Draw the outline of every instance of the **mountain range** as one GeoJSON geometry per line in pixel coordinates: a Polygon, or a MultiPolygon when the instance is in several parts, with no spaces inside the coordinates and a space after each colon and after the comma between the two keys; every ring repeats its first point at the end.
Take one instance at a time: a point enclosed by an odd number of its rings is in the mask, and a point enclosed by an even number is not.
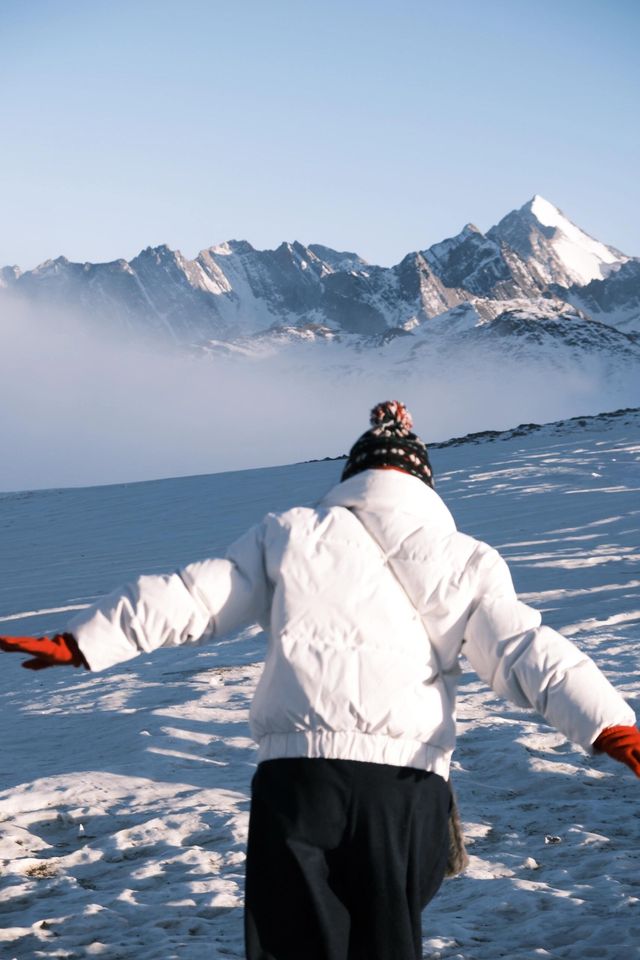
{"type": "Polygon", "coordinates": [[[193,261],[164,245],[144,250],[130,262],[122,259],[107,263],[74,263],[61,256],[24,273],[12,266],[0,269],[0,301],[11,299],[75,312],[117,335],[150,334],[180,346],[227,355],[268,355],[296,344],[338,343],[362,353],[369,346],[385,351],[394,362],[411,361],[460,347],[504,352],[513,358],[536,358],[545,344],[552,348],[554,362],[574,364],[581,357],[597,357],[616,364],[640,364],[640,258],[630,256],[589,236],[546,199],[536,196],[519,209],[510,212],[485,233],[470,223],[456,236],[409,254],[391,268],[369,264],[355,253],[339,251],[318,244],[282,243],[276,250],[257,250],[249,242],[232,240],[202,251],[193,261]]]}

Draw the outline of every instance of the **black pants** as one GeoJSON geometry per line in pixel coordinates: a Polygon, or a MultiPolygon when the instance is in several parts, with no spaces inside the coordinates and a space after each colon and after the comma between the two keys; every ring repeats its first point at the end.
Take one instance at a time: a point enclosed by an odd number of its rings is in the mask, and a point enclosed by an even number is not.
{"type": "Polygon", "coordinates": [[[266,761],[259,765],[253,781],[247,860],[245,925],[247,960],[414,960],[421,957],[421,912],[442,883],[447,858],[450,793],[448,785],[439,775],[411,769],[363,762],[303,758],[266,761]]]}

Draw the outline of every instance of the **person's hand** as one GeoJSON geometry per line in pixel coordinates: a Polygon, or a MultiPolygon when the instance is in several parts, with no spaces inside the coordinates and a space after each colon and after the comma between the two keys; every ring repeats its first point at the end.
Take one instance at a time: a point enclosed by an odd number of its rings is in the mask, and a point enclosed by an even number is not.
{"type": "Polygon", "coordinates": [[[89,668],[72,633],[56,634],[52,638],[42,637],[16,637],[0,636],[0,649],[5,651],[32,655],[32,659],[23,662],[22,666],[28,669],[37,670],[53,666],[64,665],[89,668]]]}
{"type": "Polygon", "coordinates": [[[604,752],[620,762],[624,763],[632,769],[636,776],[640,777],[640,730],[634,726],[616,726],[605,729],[594,742],[594,748],[598,751],[604,752]]]}

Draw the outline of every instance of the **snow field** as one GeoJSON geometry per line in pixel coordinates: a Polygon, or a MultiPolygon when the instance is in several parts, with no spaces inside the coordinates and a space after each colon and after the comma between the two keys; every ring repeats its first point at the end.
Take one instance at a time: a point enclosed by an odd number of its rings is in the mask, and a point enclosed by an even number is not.
{"type": "MultiPolygon", "coordinates": [[[[82,671],[53,670],[31,675],[19,667],[20,657],[3,656],[0,689],[4,760],[0,774],[0,957],[10,959],[99,957],[108,960],[197,960],[243,957],[241,903],[249,789],[255,758],[245,721],[261,665],[262,636],[252,629],[218,644],[160,652],[95,676],[82,671]]],[[[631,959],[640,956],[640,783],[629,770],[606,758],[587,756],[538,722],[534,715],[499,700],[466,669],[459,697],[459,742],[452,771],[472,861],[466,875],[447,882],[424,914],[424,955],[435,960],[631,959]]],[[[553,427],[505,440],[432,451],[438,487],[462,529],[496,545],[507,558],[522,597],[543,610],[543,619],[587,650],[637,710],[640,705],[638,634],[640,627],[640,417],[632,413],[604,421],[553,427]]],[[[342,464],[327,462],[257,471],[108,487],[0,496],[0,632],[25,633],[62,629],[71,610],[139,572],[161,570],[217,552],[266,511],[316,499],[338,478],[342,464]]]]}

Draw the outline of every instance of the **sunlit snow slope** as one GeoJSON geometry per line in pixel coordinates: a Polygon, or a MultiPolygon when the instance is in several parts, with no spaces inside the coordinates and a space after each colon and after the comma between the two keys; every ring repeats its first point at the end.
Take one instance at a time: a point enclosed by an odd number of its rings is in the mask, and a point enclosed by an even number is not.
{"type": "MultiPolygon", "coordinates": [[[[249,787],[255,760],[246,725],[248,704],[260,670],[263,637],[252,630],[217,645],[160,653],[99,675],[59,670],[30,674],[20,668],[18,657],[1,656],[0,701],[3,746],[0,779],[0,956],[10,959],[99,957],[150,960],[239,958],[243,955],[241,898],[249,787]]],[[[640,784],[624,766],[579,752],[530,714],[500,701],[467,671],[461,685],[458,746],[453,774],[472,855],[467,875],[448,882],[424,915],[425,956],[450,960],[618,959],[638,956],[640,937],[640,784]]],[[[432,451],[439,489],[462,529],[496,545],[510,561],[517,588],[545,617],[591,654],[637,710],[640,706],[640,410],[547,427],[432,451]]],[[[1,495],[0,632],[25,634],[60,629],[75,609],[140,571],[159,571],[216,552],[267,511],[317,499],[340,475],[340,462],[321,462],[274,469],[109,487],[1,495]]]]}

